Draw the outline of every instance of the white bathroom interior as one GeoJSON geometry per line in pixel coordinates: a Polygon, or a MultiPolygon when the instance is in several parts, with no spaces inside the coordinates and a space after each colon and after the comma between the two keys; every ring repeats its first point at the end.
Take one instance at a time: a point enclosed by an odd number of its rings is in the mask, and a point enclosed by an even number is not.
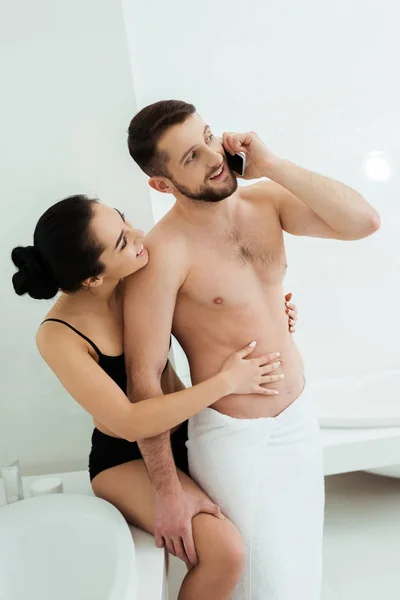
{"type": "MultiPolygon", "coordinates": [[[[101,0],[20,0],[2,3],[0,24],[1,106],[1,193],[0,278],[2,305],[0,356],[2,390],[0,397],[0,465],[20,461],[26,499],[33,481],[45,477],[60,477],[64,491],[54,505],[35,507],[40,513],[25,514],[23,501],[0,509],[0,599],[19,600],[28,596],[22,583],[9,593],[1,569],[14,569],[34,585],[44,564],[35,557],[39,536],[49,548],[56,543],[52,523],[59,523],[59,537],[65,536],[64,554],[53,553],[48,565],[50,598],[113,600],[166,598],[164,554],[149,536],[134,528],[128,539],[122,517],[91,495],[87,469],[92,419],[70,398],[41,359],[35,345],[35,331],[52,303],[14,295],[10,249],[19,244],[29,244],[37,219],[51,203],[73,193],[87,193],[123,210],[132,222],[146,231],[171,207],[172,199],[150,190],[126,149],[126,128],[135,111],[157,99],[178,98],[192,102],[217,132],[255,130],[274,152],[308,168],[345,182],[362,193],[381,214],[381,229],[371,237],[355,243],[286,236],[288,269],[285,292],[291,292],[299,311],[296,340],[304,356],[309,384],[315,387],[323,441],[326,481],[326,513],[324,543],[324,575],[322,600],[394,600],[400,596],[400,373],[398,295],[400,288],[400,209],[398,200],[400,147],[400,87],[398,73],[400,7],[395,0],[280,0],[225,0],[188,3],[181,0],[101,0]],[[83,561],[97,548],[94,561],[79,575],[87,588],[84,596],[67,595],[69,574],[59,566],[76,551],[80,539],[83,561]]],[[[175,600],[184,568],[173,558],[168,571],[169,598],[175,600]]],[[[173,357],[179,376],[189,384],[188,367],[182,352],[174,342],[173,357]]],[[[6,503],[0,485],[0,507],[6,503]]]]}

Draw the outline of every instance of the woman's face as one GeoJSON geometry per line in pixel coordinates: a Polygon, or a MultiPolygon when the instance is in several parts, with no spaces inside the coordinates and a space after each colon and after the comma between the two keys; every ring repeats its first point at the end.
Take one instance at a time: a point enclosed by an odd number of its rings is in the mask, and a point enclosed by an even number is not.
{"type": "Polygon", "coordinates": [[[102,275],[105,278],[119,280],[124,278],[140,269],[146,265],[148,261],[148,253],[143,244],[144,232],[133,228],[130,223],[126,221],[124,215],[116,209],[100,203],[93,204],[93,218],[91,224],[91,230],[97,240],[106,247],[99,260],[105,265],[105,269],[102,275]]]}

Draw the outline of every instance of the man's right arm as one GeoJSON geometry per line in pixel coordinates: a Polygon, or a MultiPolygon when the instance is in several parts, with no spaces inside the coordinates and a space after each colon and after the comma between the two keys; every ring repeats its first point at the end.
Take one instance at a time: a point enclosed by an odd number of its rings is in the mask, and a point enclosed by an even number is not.
{"type": "MultiPolygon", "coordinates": [[[[142,401],[162,394],[161,377],[168,359],[171,329],[177,294],[186,276],[186,268],[183,258],[186,254],[180,246],[184,243],[180,240],[159,242],[153,232],[149,237],[146,246],[149,253],[149,264],[125,281],[124,304],[124,346],[128,384],[128,396],[131,401],[142,401]]],[[[139,442],[140,446],[155,492],[163,494],[173,494],[180,490],[180,486],[173,459],[170,444],[170,433],[165,433],[139,442]]]]}
{"type": "MultiPolygon", "coordinates": [[[[153,231],[145,242],[149,255],[149,264],[125,281],[124,304],[124,346],[128,384],[128,396],[131,401],[141,401],[162,394],[161,379],[168,357],[171,329],[177,294],[187,275],[185,260],[187,254],[184,242],[178,239],[158,241],[153,231]]],[[[170,431],[160,435],[140,441],[139,445],[155,492],[154,532],[157,546],[161,547],[165,544],[169,552],[187,562],[196,564],[197,558],[192,535],[191,520],[194,513],[202,511],[218,513],[219,509],[210,502],[208,507],[198,507],[198,499],[191,499],[183,492],[176,469],[170,443],[170,431]]]]}

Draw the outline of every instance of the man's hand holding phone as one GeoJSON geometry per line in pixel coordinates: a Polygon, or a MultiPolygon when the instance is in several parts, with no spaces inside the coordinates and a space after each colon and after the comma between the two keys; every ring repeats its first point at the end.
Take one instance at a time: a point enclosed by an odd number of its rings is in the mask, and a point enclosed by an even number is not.
{"type": "Polygon", "coordinates": [[[247,180],[252,179],[257,179],[268,176],[267,172],[272,163],[279,161],[279,158],[272,154],[267,148],[259,136],[254,132],[246,133],[224,133],[222,140],[223,145],[227,153],[227,160],[231,167],[236,172],[237,176],[247,180]],[[242,172],[237,172],[232,164],[231,156],[239,165],[241,160],[236,158],[241,153],[245,154],[245,167],[242,172]]]}

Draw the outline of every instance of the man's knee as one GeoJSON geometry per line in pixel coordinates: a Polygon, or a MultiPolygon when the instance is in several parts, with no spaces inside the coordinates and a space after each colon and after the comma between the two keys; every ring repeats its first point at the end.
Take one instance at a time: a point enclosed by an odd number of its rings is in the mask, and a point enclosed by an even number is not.
{"type": "Polygon", "coordinates": [[[193,529],[196,548],[198,553],[199,563],[204,565],[209,569],[217,571],[220,576],[232,578],[236,580],[239,578],[243,570],[245,561],[245,551],[243,542],[240,534],[233,524],[227,519],[222,520],[210,515],[200,514],[193,519],[193,529]]]}

